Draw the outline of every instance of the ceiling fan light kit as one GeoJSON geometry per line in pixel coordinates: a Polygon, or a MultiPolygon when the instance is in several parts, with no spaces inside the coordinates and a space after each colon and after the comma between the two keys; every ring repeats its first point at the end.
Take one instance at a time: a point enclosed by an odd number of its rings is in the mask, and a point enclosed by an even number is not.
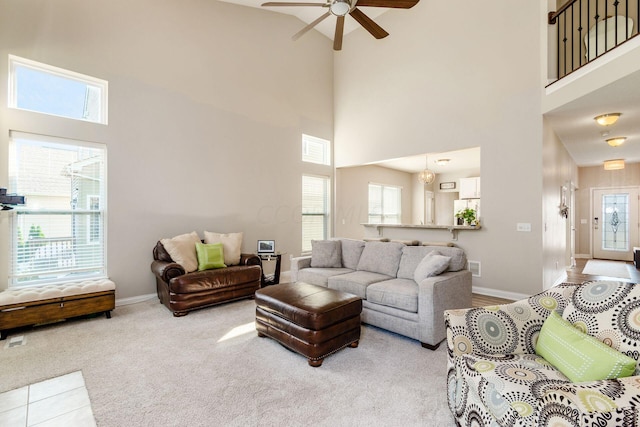
{"type": "Polygon", "coordinates": [[[351,2],[347,0],[333,0],[331,4],[330,9],[331,13],[336,16],[343,17],[348,14],[351,9],[351,2]]]}
{"type": "Polygon", "coordinates": [[[327,8],[330,10],[309,24],[293,36],[293,40],[296,40],[304,34],[313,28],[330,15],[333,15],[337,17],[334,39],[333,49],[337,51],[341,50],[344,30],[344,19],[347,14],[354,18],[357,22],[375,38],[380,39],[390,35],[386,31],[360,10],[356,6],[372,7],[395,8],[407,9],[416,5],[419,0],[328,0],[324,3],[302,2],[267,2],[262,4],[263,7],[272,7],[311,6],[327,8]]]}

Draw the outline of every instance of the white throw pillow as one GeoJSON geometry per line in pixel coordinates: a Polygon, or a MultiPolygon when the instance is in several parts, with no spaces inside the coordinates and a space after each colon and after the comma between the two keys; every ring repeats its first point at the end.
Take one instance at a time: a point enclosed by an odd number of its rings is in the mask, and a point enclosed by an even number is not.
{"type": "Polygon", "coordinates": [[[243,236],[243,232],[235,233],[220,233],[204,231],[204,244],[221,243],[223,244],[224,262],[227,266],[238,265],[240,262],[243,236]]]}
{"type": "Polygon", "coordinates": [[[184,268],[186,272],[192,272],[198,269],[198,264],[196,250],[196,244],[201,242],[198,235],[195,231],[193,232],[169,238],[161,239],[161,242],[167,252],[171,257],[173,261],[179,264],[184,268]]]}
{"type": "Polygon", "coordinates": [[[414,275],[414,279],[416,283],[419,283],[426,278],[436,276],[447,270],[452,257],[445,256],[437,251],[431,251],[423,258],[416,268],[414,275]]]}

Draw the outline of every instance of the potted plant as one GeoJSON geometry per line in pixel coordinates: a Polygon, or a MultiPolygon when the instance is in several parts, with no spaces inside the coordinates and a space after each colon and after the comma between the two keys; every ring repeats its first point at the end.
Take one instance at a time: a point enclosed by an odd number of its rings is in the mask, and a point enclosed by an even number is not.
{"type": "Polygon", "coordinates": [[[465,226],[466,225],[476,225],[476,212],[474,209],[470,208],[466,208],[459,211],[455,214],[455,216],[458,220],[458,225],[461,225],[459,220],[463,220],[465,226]]]}

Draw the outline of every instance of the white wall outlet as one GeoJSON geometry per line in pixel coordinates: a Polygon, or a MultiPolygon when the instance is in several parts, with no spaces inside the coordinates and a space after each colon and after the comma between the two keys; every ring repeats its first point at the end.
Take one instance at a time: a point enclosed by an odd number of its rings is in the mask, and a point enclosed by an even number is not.
{"type": "Polygon", "coordinates": [[[520,232],[530,232],[531,230],[531,224],[529,223],[517,223],[517,231],[520,232]]]}
{"type": "Polygon", "coordinates": [[[584,224],[583,225],[588,223],[588,220],[586,219],[581,219],[580,222],[580,224],[584,224]]]}

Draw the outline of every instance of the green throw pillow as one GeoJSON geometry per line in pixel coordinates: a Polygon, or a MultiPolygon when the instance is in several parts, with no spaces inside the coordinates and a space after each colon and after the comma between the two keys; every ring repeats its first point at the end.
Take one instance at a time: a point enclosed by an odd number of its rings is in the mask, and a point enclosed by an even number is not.
{"type": "Polygon", "coordinates": [[[541,356],[559,370],[573,382],[582,382],[625,377],[632,375],[636,367],[636,361],[612,348],[595,338],[584,333],[576,328],[568,321],[564,319],[553,310],[544,323],[540,332],[536,346],[536,353],[541,356]]]}
{"type": "Polygon", "coordinates": [[[208,244],[196,243],[196,250],[198,262],[198,271],[227,267],[224,263],[223,243],[208,244]]]}

